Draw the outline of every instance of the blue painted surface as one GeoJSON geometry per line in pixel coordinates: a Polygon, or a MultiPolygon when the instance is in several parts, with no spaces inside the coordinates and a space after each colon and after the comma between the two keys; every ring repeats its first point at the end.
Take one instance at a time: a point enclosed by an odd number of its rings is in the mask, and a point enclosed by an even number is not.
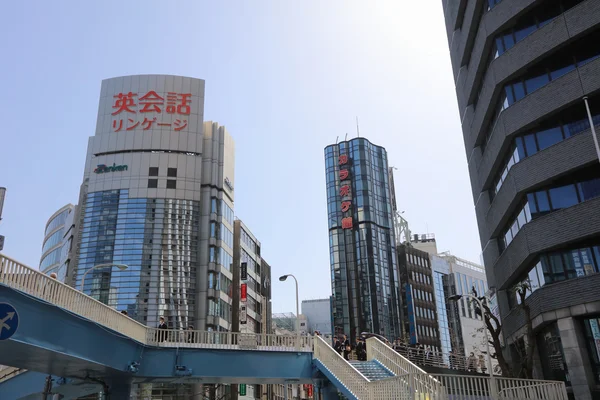
{"type": "Polygon", "coordinates": [[[60,308],[7,287],[0,284],[0,302],[8,302],[18,309],[20,314],[19,330],[12,338],[0,342],[0,364],[13,366],[52,375],[77,379],[92,377],[124,382],[138,381],[149,382],[173,381],[174,376],[181,382],[268,384],[279,383],[292,379],[300,383],[312,383],[313,370],[311,353],[164,348],[149,347],[60,308]],[[133,362],[139,362],[138,373],[130,373],[126,368],[133,362]]]}
{"type": "MultiPolygon", "coordinates": [[[[320,361],[315,359],[313,362],[317,368],[345,397],[350,400],[360,400],[355,396],[335,377],[320,361]]],[[[327,388],[327,396],[331,396],[331,390],[327,388]]]]}
{"type": "Polygon", "coordinates": [[[19,324],[19,316],[15,308],[11,304],[5,303],[0,303],[0,341],[9,339],[11,337],[15,334],[18,328],[19,324]]]}

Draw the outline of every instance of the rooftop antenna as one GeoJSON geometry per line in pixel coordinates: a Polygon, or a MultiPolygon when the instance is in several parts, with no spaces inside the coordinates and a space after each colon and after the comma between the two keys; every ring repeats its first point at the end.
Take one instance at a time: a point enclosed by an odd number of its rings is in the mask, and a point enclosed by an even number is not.
{"type": "Polygon", "coordinates": [[[336,138],[336,140],[335,144],[337,144],[339,139],[339,134],[336,138]]]}
{"type": "Polygon", "coordinates": [[[345,137],[345,141],[347,141],[347,138],[348,134],[346,133],[345,137]]]}
{"type": "Polygon", "coordinates": [[[361,137],[360,136],[359,128],[358,117],[356,117],[356,121],[357,133],[357,137],[361,137]]]}

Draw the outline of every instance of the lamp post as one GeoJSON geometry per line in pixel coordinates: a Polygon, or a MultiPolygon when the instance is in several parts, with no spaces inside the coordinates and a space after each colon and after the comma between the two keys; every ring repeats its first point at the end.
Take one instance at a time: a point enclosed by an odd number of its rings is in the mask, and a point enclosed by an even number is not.
{"type": "Polygon", "coordinates": [[[600,147],[598,141],[598,140],[595,129],[593,118],[590,109],[587,96],[586,95],[583,99],[586,109],[591,129],[592,136],[594,141],[595,147],[597,154],[598,159],[600,162],[600,147]]]}
{"type": "Polygon", "coordinates": [[[120,271],[125,271],[128,267],[128,266],[124,264],[108,263],[102,263],[104,264],[99,264],[92,267],[87,270],[83,275],[80,290],[83,292],[85,280],[86,277],[89,272],[95,269],[113,266],[117,267],[120,271]]]}
{"type": "Polygon", "coordinates": [[[299,305],[298,286],[298,282],[295,276],[291,274],[287,274],[280,277],[279,280],[283,282],[284,281],[286,281],[288,277],[290,277],[294,279],[296,288],[296,330],[297,340],[296,347],[299,351],[300,347],[300,336],[299,305]]]}
{"type": "Polygon", "coordinates": [[[457,294],[446,298],[450,301],[458,301],[463,297],[467,297],[477,302],[480,308],[482,317],[484,334],[486,346],[488,366],[488,370],[489,372],[492,398],[494,398],[496,391],[495,378],[493,373],[491,353],[490,352],[489,339],[487,327],[485,320],[485,314],[483,306],[483,302],[475,296],[471,294],[467,294],[461,295],[457,294]]]}

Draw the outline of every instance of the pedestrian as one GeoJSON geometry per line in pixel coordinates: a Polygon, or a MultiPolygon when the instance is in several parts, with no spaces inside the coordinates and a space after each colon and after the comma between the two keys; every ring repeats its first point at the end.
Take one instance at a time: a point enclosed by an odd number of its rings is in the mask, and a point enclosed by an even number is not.
{"type": "Polygon", "coordinates": [[[57,274],[53,272],[53,273],[50,274],[50,278],[55,279],[57,279],[57,274]]]}
{"type": "Polygon", "coordinates": [[[356,352],[358,360],[361,361],[366,361],[366,345],[363,338],[357,338],[356,348],[356,352]]]}
{"type": "Polygon", "coordinates": [[[476,372],[477,368],[476,369],[477,359],[472,351],[468,357],[467,364],[468,364],[467,367],[469,372],[476,372]]]}
{"type": "Polygon", "coordinates": [[[195,343],[196,341],[196,336],[194,331],[194,327],[193,325],[189,325],[188,327],[187,342],[190,343],[195,343]]]}
{"type": "Polygon", "coordinates": [[[342,343],[340,341],[338,337],[335,337],[333,349],[339,354],[342,355],[343,351],[342,347],[342,343]]]}
{"type": "Polygon", "coordinates": [[[126,316],[128,316],[128,312],[126,310],[122,310],[121,313],[122,314],[126,316]]]}
{"type": "Polygon", "coordinates": [[[166,319],[162,316],[159,317],[159,322],[157,336],[157,341],[160,342],[164,342],[166,339],[167,334],[166,330],[168,329],[168,325],[166,324],[165,320],[166,319]]]}
{"type": "Polygon", "coordinates": [[[481,373],[485,374],[487,369],[485,360],[483,354],[479,355],[479,365],[481,372],[481,373]]]}
{"type": "Polygon", "coordinates": [[[349,354],[351,353],[352,349],[350,341],[347,336],[347,335],[344,334],[343,337],[343,341],[342,345],[343,351],[343,355],[345,360],[349,361],[349,354]]]}

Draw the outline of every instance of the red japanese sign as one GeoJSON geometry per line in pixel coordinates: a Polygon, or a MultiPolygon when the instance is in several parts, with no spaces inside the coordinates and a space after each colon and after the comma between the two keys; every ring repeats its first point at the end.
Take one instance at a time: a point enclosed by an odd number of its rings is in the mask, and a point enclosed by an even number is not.
{"type": "Polygon", "coordinates": [[[163,114],[163,108],[166,114],[191,115],[191,93],[183,93],[167,92],[166,100],[154,91],[152,90],[147,93],[140,96],[138,94],[130,92],[126,93],[120,93],[114,96],[113,115],[112,127],[114,132],[134,130],[139,127],[143,130],[147,130],[152,129],[153,125],[171,127],[175,131],[182,131],[188,124],[187,119],[176,119],[171,123],[163,122],[154,114],[163,114]],[[136,117],[138,113],[142,115],[136,117]]]}
{"type": "Polygon", "coordinates": [[[313,385],[309,384],[304,384],[304,389],[308,398],[312,398],[313,394],[313,385]]]}
{"type": "Polygon", "coordinates": [[[246,302],[247,300],[247,284],[241,284],[240,291],[240,298],[242,302],[246,302]]]}
{"type": "MultiPolygon", "coordinates": [[[[341,209],[342,213],[352,212],[351,207],[351,189],[349,183],[343,181],[349,179],[349,171],[346,166],[349,160],[347,155],[340,155],[338,160],[340,167],[339,178],[342,184],[340,188],[340,197],[342,197],[341,209]]],[[[343,218],[342,219],[342,229],[353,229],[353,223],[352,216],[348,216],[343,218]]]]}

